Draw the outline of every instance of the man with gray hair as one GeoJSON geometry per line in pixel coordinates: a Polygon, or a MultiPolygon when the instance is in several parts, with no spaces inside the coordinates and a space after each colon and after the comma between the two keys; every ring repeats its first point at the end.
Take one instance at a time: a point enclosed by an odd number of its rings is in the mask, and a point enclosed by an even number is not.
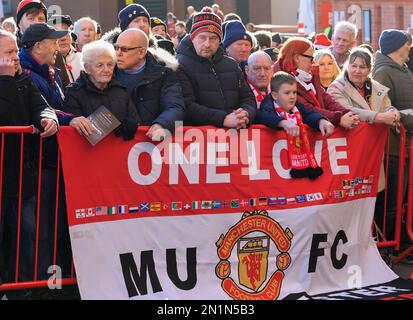
{"type": "Polygon", "coordinates": [[[248,64],[245,68],[246,78],[247,76],[247,81],[251,89],[254,94],[257,104],[257,108],[260,109],[260,106],[265,97],[270,93],[270,85],[271,79],[273,75],[273,63],[271,58],[268,54],[263,51],[258,51],[252,54],[251,54],[248,60],[248,64]]]}
{"type": "Polygon", "coordinates": [[[74,23],[74,25],[73,30],[77,38],[76,43],[77,48],[76,48],[78,52],[81,52],[83,46],[87,44],[96,40],[97,40],[97,32],[98,26],[97,22],[89,17],[82,17],[74,23]]]}
{"type": "Polygon", "coordinates": [[[356,40],[358,31],[356,26],[351,23],[347,21],[341,21],[336,24],[333,37],[333,45],[330,49],[335,58],[340,69],[342,69],[345,63],[347,62],[351,49],[356,46],[357,41],[356,40]]]}

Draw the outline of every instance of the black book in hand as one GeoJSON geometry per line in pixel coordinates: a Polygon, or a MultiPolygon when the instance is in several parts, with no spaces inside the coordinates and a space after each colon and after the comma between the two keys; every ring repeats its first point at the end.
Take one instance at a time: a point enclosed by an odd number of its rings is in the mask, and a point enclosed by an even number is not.
{"type": "Polygon", "coordinates": [[[86,138],[93,147],[118,127],[121,123],[105,106],[101,106],[87,118],[91,122],[93,129],[92,135],[86,136],[86,138]]]}

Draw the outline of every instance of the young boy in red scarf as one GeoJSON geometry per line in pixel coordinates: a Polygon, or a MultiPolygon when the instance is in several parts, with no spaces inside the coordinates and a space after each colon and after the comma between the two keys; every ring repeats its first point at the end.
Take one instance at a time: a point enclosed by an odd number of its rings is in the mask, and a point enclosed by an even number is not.
{"type": "Polygon", "coordinates": [[[310,144],[305,124],[315,129],[320,131],[323,137],[331,135],[334,131],[334,127],[324,116],[317,112],[305,109],[302,105],[296,104],[297,98],[297,82],[295,77],[285,72],[277,72],[271,80],[271,94],[266,97],[262,103],[261,108],[257,115],[257,122],[266,125],[271,128],[278,129],[282,128],[286,131],[288,140],[288,150],[291,169],[290,174],[292,178],[303,178],[307,177],[312,180],[320,176],[323,172],[311,151],[310,144]]]}

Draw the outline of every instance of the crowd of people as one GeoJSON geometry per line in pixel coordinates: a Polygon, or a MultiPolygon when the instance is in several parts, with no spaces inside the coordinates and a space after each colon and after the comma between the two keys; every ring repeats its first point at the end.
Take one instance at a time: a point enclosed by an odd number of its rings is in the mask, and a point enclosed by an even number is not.
{"type": "MultiPolygon", "coordinates": [[[[413,74],[407,63],[412,52],[412,39],[408,32],[400,30],[383,30],[379,42],[379,51],[374,52],[368,44],[357,44],[357,28],[345,20],[336,24],[332,40],[322,33],[308,39],[304,37],[283,38],[280,34],[266,31],[254,31],[251,24],[246,26],[240,17],[233,13],[224,15],[217,4],[197,12],[191,5],[185,21],[180,21],[170,12],[165,20],[152,16],[141,4],[130,4],[119,12],[119,26],[103,34],[98,22],[88,17],[80,17],[75,23],[69,15],[47,16],[47,9],[41,1],[24,0],[18,5],[16,19],[6,19],[0,32],[0,126],[32,126],[43,138],[41,226],[39,279],[45,279],[47,267],[52,264],[52,257],[48,253],[52,242],[56,192],[56,168],[58,147],[56,136],[60,126],[71,126],[84,136],[91,135],[93,128],[87,117],[102,105],[109,109],[122,124],[114,132],[125,140],[133,139],[139,125],[149,126],[146,136],[153,141],[161,141],[174,132],[176,123],[180,122],[187,126],[212,125],[221,128],[244,129],[255,123],[286,132],[289,139],[305,140],[305,124],[327,137],[338,127],[353,130],[362,122],[384,124],[391,128],[390,160],[387,187],[384,178],[384,167],[380,177],[378,205],[384,201],[384,188],[388,189],[388,217],[394,217],[396,209],[396,189],[400,122],[409,131],[413,130],[412,118],[400,111],[413,107],[413,74]]],[[[18,135],[8,135],[5,140],[4,173],[2,196],[2,219],[0,225],[0,282],[29,281],[34,279],[33,272],[38,161],[38,144],[33,137],[27,138],[21,151],[18,135]],[[19,274],[15,275],[16,233],[19,187],[19,155],[24,150],[20,256],[19,274]]],[[[63,260],[71,249],[68,241],[63,179],[60,179],[59,198],[59,241],[65,249],[57,261],[63,265],[68,264],[63,260]]],[[[323,173],[308,149],[309,165],[291,169],[291,177],[316,179],[323,173]]]]}

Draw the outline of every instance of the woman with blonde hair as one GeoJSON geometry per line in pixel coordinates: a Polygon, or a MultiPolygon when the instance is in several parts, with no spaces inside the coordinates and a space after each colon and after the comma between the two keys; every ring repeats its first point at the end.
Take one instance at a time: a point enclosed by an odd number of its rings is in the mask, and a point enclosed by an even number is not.
{"type": "Polygon", "coordinates": [[[321,82],[321,86],[327,91],[328,88],[331,84],[339,75],[341,71],[340,70],[335,59],[330,50],[326,49],[322,49],[324,50],[319,50],[315,51],[314,60],[315,65],[319,65],[319,73],[321,82]]]}

